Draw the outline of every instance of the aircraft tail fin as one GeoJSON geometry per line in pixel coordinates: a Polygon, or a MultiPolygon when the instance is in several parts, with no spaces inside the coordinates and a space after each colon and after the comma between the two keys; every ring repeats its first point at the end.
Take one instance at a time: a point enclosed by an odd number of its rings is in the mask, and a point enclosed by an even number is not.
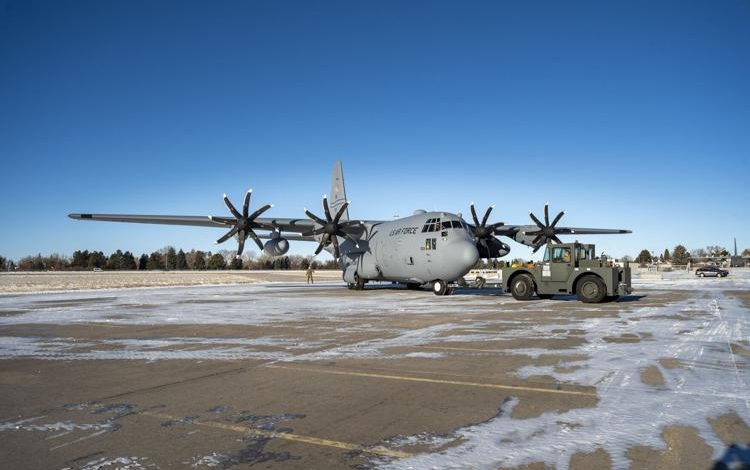
{"type": "MultiPolygon", "coordinates": [[[[342,165],[341,161],[337,160],[335,163],[332,176],[330,199],[329,204],[332,214],[336,214],[342,205],[347,201],[344,180],[342,165]]],[[[346,209],[340,220],[342,221],[349,220],[348,208],[346,209]]]]}

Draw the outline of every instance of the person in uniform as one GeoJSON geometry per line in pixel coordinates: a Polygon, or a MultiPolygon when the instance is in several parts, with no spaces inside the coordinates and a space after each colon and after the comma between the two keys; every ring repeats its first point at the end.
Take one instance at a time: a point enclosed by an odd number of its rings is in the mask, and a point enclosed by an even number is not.
{"type": "Polygon", "coordinates": [[[314,270],[311,264],[307,269],[306,272],[306,278],[307,284],[312,284],[314,283],[313,276],[314,270]]]}

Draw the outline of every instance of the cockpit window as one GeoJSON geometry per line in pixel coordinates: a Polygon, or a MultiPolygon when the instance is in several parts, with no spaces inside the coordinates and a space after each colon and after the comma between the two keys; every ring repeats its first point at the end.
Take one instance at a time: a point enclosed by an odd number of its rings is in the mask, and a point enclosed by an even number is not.
{"type": "Polygon", "coordinates": [[[433,218],[427,220],[422,230],[422,232],[432,232],[439,231],[441,226],[439,218],[433,218]]]}
{"type": "Polygon", "coordinates": [[[454,228],[459,229],[463,228],[460,222],[456,220],[451,221],[453,229],[454,228]]]}

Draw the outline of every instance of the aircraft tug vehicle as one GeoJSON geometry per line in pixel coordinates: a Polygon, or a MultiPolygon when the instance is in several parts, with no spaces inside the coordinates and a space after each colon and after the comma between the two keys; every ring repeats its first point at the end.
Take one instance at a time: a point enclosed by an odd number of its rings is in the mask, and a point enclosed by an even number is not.
{"type": "Polygon", "coordinates": [[[578,300],[587,303],[596,303],[615,300],[621,295],[632,293],[631,280],[631,270],[627,261],[623,267],[616,266],[605,256],[596,257],[594,244],[568,243],[556,244],[547,242],[543,262],[528,266],[502,268],[503,291],[510,291],[516,300],[531,300],[535,293],[540,299],[549,299],[556,295],[566,295],[575,294],[578,300]]]}

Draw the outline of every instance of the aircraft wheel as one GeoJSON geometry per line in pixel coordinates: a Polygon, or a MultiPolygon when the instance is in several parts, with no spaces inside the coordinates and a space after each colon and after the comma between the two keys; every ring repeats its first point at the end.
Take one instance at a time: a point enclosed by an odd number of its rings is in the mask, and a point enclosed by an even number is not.
{"type": "Polygon", "coordinates": [[[530,300],[534,292],[534,287],[532,278],[527,274],[520,274],[512,280],[511,289],[511,293],[516,300],[530,300]]]}
{"type": "Polygon", "coordinates": [[[353,289],[356,290],[363,290],[365,285],[366,281],[362,279],[357,275],[359,274],[355,274],[355,281],[353,289]]]}
{"type": "Polygon", "coordinates": [[[433,283],[433,292],[437,295],[442,296],[447,294],[448,292],[448,286],[446,282],[442,280],[435,280],[433,283]]]}
{"type": "Polygon", "coordinates": [[[577,299],[585,303],[600,303],[606,298],[606,286],[602,280],[598,276],[592,275],[586,275],[578,281],[576,292],[577,299]]]}
{"type": "Polygon", "coordinates": [[[449,287],[445,295],[452,295],[454,292],[454,287],[449,287]]]}
{"type": "Polygon", "coordinates": [[[702,278],[706,276],[705,275],[704,273],[700,273],[699,276],[700,277],[702,278]]]}
{"type": "Polygon", "coordinates": [[[353,283],[347,283],[347,288],[350,290],[354,290],[355,286],[355,284],[353,283]]]}

